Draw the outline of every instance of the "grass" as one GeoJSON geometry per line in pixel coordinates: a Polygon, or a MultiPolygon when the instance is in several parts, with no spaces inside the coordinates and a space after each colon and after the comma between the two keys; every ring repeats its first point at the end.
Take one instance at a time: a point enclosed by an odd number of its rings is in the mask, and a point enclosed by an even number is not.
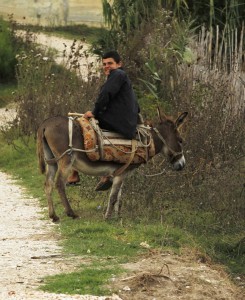
{"type": "Polygon", "coordinates": [[[16,83],[12,82],[13,83],[4,83],[6,84],[0,83],[0,108],[6,107],[8,104],[12,102],[13,98],[12,94],[16,91],[17,87],[16,83]]]}
{"type": "Polygon", "coordinates": [[[240,241],[242,237],[243,232],[238,233],[234,232],[234,233],[222,235],[218,236],[219,235],[211,236],[207,237],[204,245],[210,245],[210,246],[207,253],[212,257],[218,262],[226,266],[228,272],[232,274],[237,274],[245,276],[245,255],[244,242],[239,248],[238,241],[240,241]]]}
{"type": "MultiPolygon", "coordinates": [[[[105,287],[112,275],[123,271],[118,264],[128,262],[150,251],[140,245],[144,241],[152,249],[177,252],[181,252],[181,248],[193,248],[207,255],[216,261],[225,264],[230,272],[238,274],[245,274],[244,265],[244,254],[234,251],[236,243],[241,237],[242,233],[236,233],[222,234],[218,232],[209,232],[210,223],[206,231],[198,225],[202,223],[204,219],[209,223],[209,218],[199,212],[199,221],[196,214],[193,222],[197,224],[196,228],[188,229],[182,220],[183,226],[171,226],[174,214],[162,224],[151,220],[134,220],[126,215],[123,219],[104,222],[101,209],[103,205],[101,197],[107,197],[106,193],[99,197],[87,196],[83,191],[82,185],[80,188],[68,189],[68,193],[72,206],[82,218],[75,220],[66,217],[56,193],[54,199],[57,212],[61,219],[59,229],[63,238],[61,242],[64,248],[64,252],[89,258],[93,263],[87,266],[83,266],[75,272],[67,274],[62,274],[45,278],[42,290],[59,293],[104,295],[109,292],[105,287]]],[[[30,194],[40,199],[41,205],[47,205],[43,190],[44,177],[40,175],[37,165],[37,160],[35,152],[35,142],[33,137],[18,139],[12,144],[8,145],[1,136],[0,141],[1,152],[0,161],[0,169],[13,175],[23,185],[27,188],[30,194]]],[[[87,184],[93,185],[93,178],[82,177],[86,182],[85,189],[87,184]]]]}
{"type": "Polygon", "coordinates": [[[165,226],[161,226],[158,224],[136,224],[132,221],[126,219],[124,224],[117,221],[104,222],[102,218],[99,220],[86,220],[75,221],[66,219],[61,223],[61,232],[65,238],[63,244],[65,247],[66,251],[79,255],[86,255],[89,253],[98,257],[109,257],[114,258],[119,262],[127,262],[129,258],[145,253],[146,250],[139,245],[143,242],[145,242],[152,248],[173,248],[177,251],[182,245],[187,244],[187,234],[186,234],[175,228],[170,228],[166,229],[165,226]]]}
{"type": "Polygon", "coordinates": [[[50,276],[45,279],[45,285],[41,287],[41,290],[55,293],[74,294],[91,294],[100,296],[101,295],[112,294],[108,289],[103,287],[104,284],[108,283],[109,279],[110,279],[115,275],[119,273],[119,269],[106,268],[85,268],[79,272],[74,272],[69,274],[65,274],[53,276],[50,276]]]}

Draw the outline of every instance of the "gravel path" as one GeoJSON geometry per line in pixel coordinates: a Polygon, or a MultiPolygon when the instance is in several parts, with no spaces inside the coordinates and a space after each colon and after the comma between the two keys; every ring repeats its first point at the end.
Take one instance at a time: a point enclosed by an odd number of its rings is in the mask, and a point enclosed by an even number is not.
{"type": "Polygon", "coordinates": [[[60,246],[58,245],[59,235],[53,227],[59,225],[55,225],[49,221],[42,219],[42,210],[38,204],[38,200],[26,195],[25,190],[17,184],[10,176],[0,172],[0,250],[0,300],[13,299],[17,300],[42,299],[77,299],[90,300],[121,299],[115,295],[111,297],[82,296],[78,295],[70,296],[58,294],[51,294],[38,291],[35,289],[42,284],[42,279],[44,276],[57,274],[63,272],[71,272],[76,269],[76,265],[83,263],[82,258],[69,257],[64,255],[60,246]]]}
{"type": "MultiPolygon", "coordinates": [[[[63,38],[54,36],[46,35],[42,33],[39,33],[34,35],[34,41],[38,44],[42,45],[45,48],[51,48],[56,50],[57,52],[55,56],[55,59],[56,63],[63,65],[65,64],[68,69],[69,67],[69,63],[67,66],[67,57],[64,61],[63,53],[65,49],[66,51],[67,56],[70,52],[73,45],[74,40],[68,39],[63,38]]],[[[90,53],[86,58],[82,55],[81,57],[77,57],[78,62],[80,66],[80,73],[83,79],[87,81],[88,75],[88,64],[89,64],[93,63],[94,67],[94,73],[98,67],[97,62],[97,56],[94,55],[94,56],[90,53]]],[[[87,52],[89,49],[89,45],[85,43],[80,41],[76,41],[75,45],[75,49],[76,49],[81,46],[82,46],[82,50],[79,52],[82,53],[85,51],[87,52]]]]}

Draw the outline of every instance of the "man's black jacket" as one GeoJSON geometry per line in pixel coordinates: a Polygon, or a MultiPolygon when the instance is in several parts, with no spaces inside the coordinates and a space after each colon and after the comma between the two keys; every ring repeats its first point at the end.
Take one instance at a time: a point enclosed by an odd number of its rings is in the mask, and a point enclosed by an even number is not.
{"type": "Polygon", "coordinates": [[[132,88],[131,83],[125,71],[120,68],[111,71],[105,83],[101,88],[99,95],[96,101],[95,106],[93,113],[96,119],[99,121],[100,127],[106,129],[118,132],[125,136],[126,138],[131,139],[135,137],[136,128],[139,109],[136,97],[132,88]]]}

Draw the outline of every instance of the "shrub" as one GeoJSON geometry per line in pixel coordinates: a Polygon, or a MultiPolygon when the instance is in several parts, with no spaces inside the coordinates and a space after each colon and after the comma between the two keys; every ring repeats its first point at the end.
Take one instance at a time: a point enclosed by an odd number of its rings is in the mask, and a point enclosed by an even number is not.
{"type": "Polygon", "coordinates": [[[0,79],[3,83],[3,81],[7,82],[8,80],[12,80],[15,76],[15,70],[16,58],[15,60],[16,50],[13,44],[13,37],[6,22],[1,19],[0,20],[0,79]]]}
{"type": "Polygon", "coordinates": [[[52,52],[34,48],[28,52],[23,52],[18,56],[17,75],[19,87],[19,91],[16,100],[18,109],[19,125],[23,133],[29,135],[35,133],[42,121],[49,117],[57,115],[67,115],[68,112],[75,112],[82,113],[91,108],[93,102],[98,89],[100,85],[100,77],[92,72],[93,67],[93,63],[87,62],[88,54],[76,40],[69,50],[64,47],[64,58],[63,67],[55,64],[52,52]],[[87,78],[83,78],[80,73],[80,60],[82,56],[87,74],[87,78]]]}

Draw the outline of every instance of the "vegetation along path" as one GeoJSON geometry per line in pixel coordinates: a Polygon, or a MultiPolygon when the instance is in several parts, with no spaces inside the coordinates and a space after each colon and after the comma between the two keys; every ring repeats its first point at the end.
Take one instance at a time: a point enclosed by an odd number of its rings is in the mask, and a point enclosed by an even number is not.
{"type": "Polygon", "coordinates": [[[231,282],[226,274],[221,269],[212,267],[202,261],[196,254],[184,253],[180,256],[169,253],[155,253],[150,250],[148,255],[135,262],[124,265],[126,272],[111,282],[111,288],[119,294],[106,297],[85,295],[70,295],[46,293],[36,290],[41,284],[44,276],[57,274],[63,272],[73,272],[79,264],[86,263],[86,259],[62,254],[62,249],[58,246],[59,235],[53,226],[58,226],[47,220],[42,219],[42,210],[38,204],[38,200],[26,195],[25,190],[17,184],[10,176],[0,171],[0,279],[0,300],[11,299],[19,300],[40,299],[79,299],[90,300],[149,299],[164,300],[185,299],[213,299],[225,299],[234,300],[243,299],[242,292],[231,282]]]}
{"type": "MultiPolygon", "coordinates": [[[[212,265],[207,259],[194,251],[182,251],[180,256],[167,251],[160,253],[151,249],[136,261],[123,265],[125,272],[118,277],[114,277],[109,288],[119,294],[110,296],[70,295],[45,293],[37,289],[43,282],[44,276],[67,272],[73,272],[82,264],[86,263],[86,258],[64,254],[58,242],[60,238],[57,225],[43,218],[43,212],[39,205],[38,200],[28,196],[25,190],[21,187],[7,174],[0,172],[0,287],[0,300],[11,299],[17,300],[52,299],[118,300],[145,300],[170,300],[183,299],[198,300],[240,300],[245,298],[243,289],[237,287],[220,267],[212,265]]],[[[4,115],[0,111],[0,117],[4,115]]]]}

